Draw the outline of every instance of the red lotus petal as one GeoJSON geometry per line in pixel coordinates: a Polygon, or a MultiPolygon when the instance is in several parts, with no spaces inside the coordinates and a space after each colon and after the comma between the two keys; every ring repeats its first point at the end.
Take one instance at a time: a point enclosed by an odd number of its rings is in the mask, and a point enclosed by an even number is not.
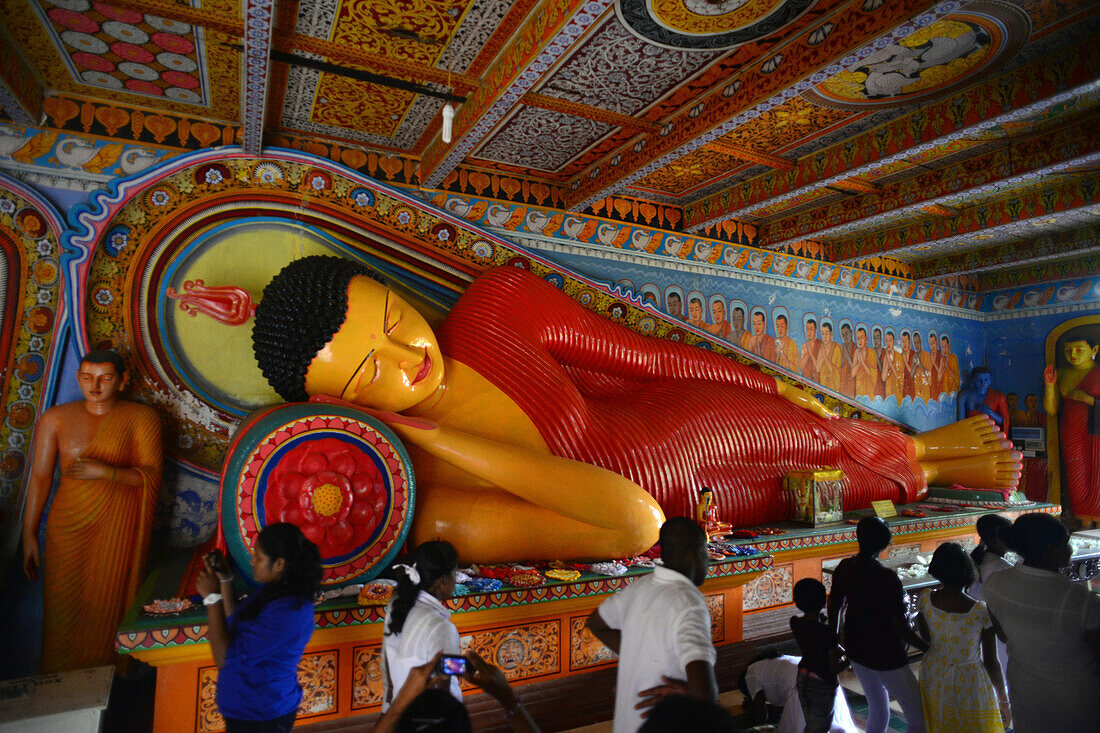
{"type": "Polygon", "coordinates": [[[319,545],[323,544],[325,537],[325,533],[322,528],[312,524],[311,524],[300,527],[303,534],[311,541],[315,544],[319,545]]]}
{"type": "Polygon", "coordinates": [[[304,491],[306,478],[302,474],[295,472],[289,472],[280,477],[278,489],[282,495],[289,501],[295,500],[304,491]]]}
{"type": "Polygon", "coordinates": [[[291,504],[289,504],[284,507],[280,517],[281,521],[286,522],[300,526],[303,522],[301,513],[298,508],[291,504]]]}
{"type": "Polygon", "coordinates": [[[353,524],[360,527],[366,527],[372,525],[374,521],[375,510],[372,506],[365,502],[360,501],[356,503],[352,508],[349,515],[349,521],[353,524]]]}
{"type": "Polygon", "coordinates": [[[335,524],[328,529],[327,536],[330,543],[344,545],[352,539],[354,532],[352,526],[343,522],[335,524]]]}
{"type": "Polygon", "coordinates": [[[306,475],[318,473],[324,471],[328,468],[328,458],[323,454],[315,453],[304,457],[301,463],[301,472],[306,475]]]}
{"type": "Polygon", "coordinates": [[[358,468],[357,462],[354,456],[347,452],[330,457],[329,466],[332,470],[342,475],[349,476],[355,473],[358,468]]]}
{"type": "Polygon", "coordinates": [[[382,484],[381,480],[376,471],[371,472],[361,472],[351,475],[350,481],[352,490],[357,497],[364,499],[371,497],[382,484]]]}

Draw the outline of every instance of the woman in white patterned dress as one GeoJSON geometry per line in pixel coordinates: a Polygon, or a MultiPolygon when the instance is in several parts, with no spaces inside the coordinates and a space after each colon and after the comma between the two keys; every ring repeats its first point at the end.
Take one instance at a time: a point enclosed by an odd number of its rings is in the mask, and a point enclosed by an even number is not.
{"type": "Polygon", "coordinates": [[[920,679],[926,728],[929,733],[950,732],[1002,733],[1008,720],[1008,699],[995,650],[993,626],[985,604],[966,595],[963,590],[976,579],[975,565],[963,548],[955,543],[944,543],[934,553],[929,571],[942,584],[941,588],[922,594],[918,602],[918,630],[932,645],[921,661],[920,679]]]}

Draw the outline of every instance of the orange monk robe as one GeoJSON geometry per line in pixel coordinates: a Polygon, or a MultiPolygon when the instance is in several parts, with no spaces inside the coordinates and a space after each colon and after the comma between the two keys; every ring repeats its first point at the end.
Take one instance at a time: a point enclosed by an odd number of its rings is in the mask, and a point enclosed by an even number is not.
{"type": "Polygon", "coordinates": [[[787,369],[794,373],[798,373],[799,369],[799,351],[798,346],[792,337],[789,336],[775,337],[776,360],[775,360],[778,365],[787,369]]]}
{"type": "Polygon", "coordinates": [[[818,380],[823,387],[835,391],[840,391],[842,379],[842,359],[841,346],[835,342],[821,343],[820,369],[818,375],[818,380]]]}
{"type": "Polygon", "coordinates": [[[915,397],[922,400],[927,404],[932,398],[932,362],[931,355],[926,351],[921,351],[919,355],[919,364],[915,366],[914,378],[915,390],[915,397]]]}
{"type": "Polygon", "coordinates": [[[855,383],[855,394],[873,398],[876,394],[880,383],[878,369],[878,363],[875,351],[872,347],[857,347],[853,350],[853,363],[852,370],[855,383]]]}
{"type": "Polygon", "coordinates": [[[943,375],[943,391],[950,395],[957,393],[960,387],[960,375],[957,356],[953,353],[946,355],[946,368],[943,375]]]}
{"type": "Polygon", "coordinates": [[[143,579],[161,477],[162,458],[159,415],[147,406],[120,400],[101,421],[98,431],[81,457],[116,467],[131,468],[142,475],[142,486],[131,486],[105,480],[72,479],[63,475],[49,511],[43,557],[44,597],[42,672],[85,668],[114,663],[116,630],[143,579]]]}
{"type": "Polygon", "coordinates": [[[853,362],[856,349],[859,347],[853,342],[847,342],[840,345],[842,361],[841,372],[841,392],[848,396],[853,397],[857,394],[854,373],[855,366],[853,362]]]}
{"type": "Polygon", "coordinates": [[[821,350],[823,342],[818,339],[813,339],[805,342],[801,348],[799,364],[801,376],[809,380],[816,381],[820,381],[817,365],[817,361],[821,350]]]}
{"type": "Polygon", "coordinates": [[[903,356],[899,351],[889,350],[883,353],[883,363],[882,367],[884,396],[894,395],[899,405],[900,405],[904,395],[903,391],[905,375],[905,361],[903,356]]]}
{"type": "Polygon", "coordinates": [[[759,335],[748,333],[743,342],[743,347],[752,353],[766,360],[774,362],[776,361],[775,339],[766,334],[759,335]]]}

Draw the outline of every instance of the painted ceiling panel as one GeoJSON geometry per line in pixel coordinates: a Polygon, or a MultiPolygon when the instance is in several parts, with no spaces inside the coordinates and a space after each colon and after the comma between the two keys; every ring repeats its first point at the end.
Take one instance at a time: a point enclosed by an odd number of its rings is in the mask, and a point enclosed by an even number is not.
{"type": "Polygon", "coordinates": [[[475,153],[477,157],[543,171],[556,171],[609,131],[613,126],[602,122],[580,118],[555,111],[524,106],[503,125],[500,130],[475,153]]]}

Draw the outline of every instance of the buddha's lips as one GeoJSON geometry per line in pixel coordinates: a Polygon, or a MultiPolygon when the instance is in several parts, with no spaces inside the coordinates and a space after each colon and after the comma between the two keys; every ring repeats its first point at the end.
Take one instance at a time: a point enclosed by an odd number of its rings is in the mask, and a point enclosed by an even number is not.
{"type": "Polygon", "coordinates": [[[412,380],[412,384],[416,384],[418,383],[427,377],[431,370],[432,365],[432,361],[425,347],[425,353],[423,361],[421,363],[420,368],[412,380]]]}

